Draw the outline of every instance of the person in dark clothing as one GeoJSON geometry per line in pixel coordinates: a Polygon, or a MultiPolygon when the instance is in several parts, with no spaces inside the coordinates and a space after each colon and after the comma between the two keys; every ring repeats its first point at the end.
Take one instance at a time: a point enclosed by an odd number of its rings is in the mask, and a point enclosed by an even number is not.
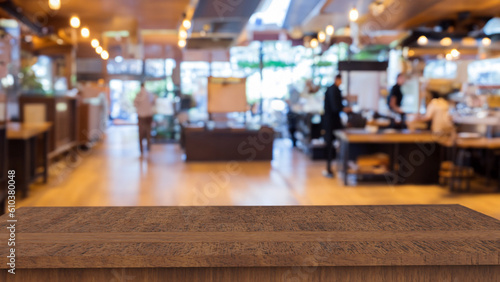
{"type": "Polygon", "coordinates": [[[401,115],[401,126],[402,128],[406,128],[406,115],[402,109],[401,106],[402,106],[403,94],[401,90],[401,86],[405,83],[405,77],[401,72],[397,77],[397,81],[396,85],[393,86],[388,97],[387,103],[389,107],[390,110],[395,113],[401,115]]]}
{"type": "Polygon", "coordinates": [[[339,87],[342,83],[342,79],[341,75],[336,75],[334,84],[328,88],[325,94],[324,109],[324,119],[325,139],[326,143],[327,165],[325,173],[324,171],[325,176],[333,178],[334,176],[333,172],[331,168],[331,162],[334,156],[335,151],[333,146],[333,142],[335,138],[334,133],[335,130],[343,129],[342,121],[340,116],[341,112],[351,112],[350,108],[344,106],[343,102],[343,98],[339,87]]]}

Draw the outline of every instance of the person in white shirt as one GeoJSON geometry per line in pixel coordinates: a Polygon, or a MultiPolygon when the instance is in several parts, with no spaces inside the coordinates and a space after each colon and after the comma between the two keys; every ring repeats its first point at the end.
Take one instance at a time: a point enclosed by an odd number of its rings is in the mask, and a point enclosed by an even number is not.
{"type": "Polygon", "coordinates": [[[450,109],[450,105],[446,99],[436,94],[433,94],[433,98],[428,104],[425,116],[420,119],[426,122],[431,121],[431,132],[442,135],[449,135],[453,134],[455,130],[452,118],[449,111],[450,109]]]}
{"type": "Polygon", "coordinates": [[[151,137],[151,133],[155,102],[156,102],[156,97],[145,89],[144,83],[141,83],[141,89],[134,100],[134,105],[136,109],[138,116],[139,139],[140,151],[142,156],[144,152],[143,147],[143,140],[146,139],[147,143],[147,150],[150,151],[151,137]]]}

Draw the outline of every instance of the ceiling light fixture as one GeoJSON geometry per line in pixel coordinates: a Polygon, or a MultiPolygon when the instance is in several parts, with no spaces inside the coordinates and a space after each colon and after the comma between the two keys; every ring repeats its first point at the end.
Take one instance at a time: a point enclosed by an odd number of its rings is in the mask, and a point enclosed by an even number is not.
{"type": "Polygon", "coordinates": [[[82,37],[87,38],[90,36],[90,32],[88,28],[86,27],[85,27],[81,29],[81,33],[82,37]]]}
{"type": "Polygon", "coordinates": [[[453,44],[451,43],[453,43],[451,38],[449,37],[443,37],[445,38],[441,39],[440,44],[443,46],[449,46],[453,44]]]}
{"type": "Polygon", "coordinates": [[[462,45],[468,47],[473,47],[477,45],[476,39],[472,37],[464,37],[462,40],[462,45]]]}
{"type": "Polygon", "coordinates": [[[106,51],[102,51],[101,54],[101,58],[104,60],[108,60],[109,58],[109,53],[106,51]]]}
{"type": "Polygon", "coordinates": [[[485,46],[490,46],[491,44],[491,39],[487,37],[484,37],[482,40],[482,45],[485,46]]]}
{"type": "Polygon", "coordinates": [[[189,19],[184,19],[182,23],[182,26],[186,29],[190,29],[191,27],[191,21],[187,20],[189,19]]]}
{"type": "Polygon", "coordinates": [[[179,37],[182,39],[186,39],[188,35],[186,30],[181,29],[179,32],[179,37]]]}
{"type": "Polygon", "coordinates": [[[325,30],[327,35],[330,36],[332,36],[334,33],[334,26],[332,25],[328,25],[325,30]]]}
{"type": "Polygon", "coordinates": [[[450,55],[451,53],[452,57],[456,58],[459,57],[460,53],[457,49],[453,49],[452,51],[451,49],[450,55]]]}
{"type": "Polygon", "coordinates": [[[185,39],[180,39],[178,42],[178,46],[181,48],[184,48],[185,47],[187,43],[185,39]]]}
{"type": "Polygon", "coordinates": [[[318,47],[319,44],[317,39],[316,38],[312,38],[314,39],[311,39],[310,43],[310,47],[314,49],[318,47]]]}
{"type": "Polygon", "coordinates": [[[318,39],[320,43],[322,43],[326,41],[326,33],[322,31],[321,30],[318,34],[318,39]]]}
{"type": "Polygon", "coordinates": [[[99,41],[96,39],[92,39],[91,44],[91,45],[93,48],[97,48],[99,45],[99,41]]]}
{"type": "Polygon", "coordinates": [[[101,54],[103,52],[103,48],[100,46],[98,46],[95,50],[97,54],[101,54]]]}
{"type": "Polygon", "coordinates": [[[74,16],[70,18],[70,26],[74,28],[79,28],[81,23],[80,19],[76,16],[74,16]]]}
{"type": "Polygon", "coordinates": [[[419,37],[417,41],[418,45],[422,45],[421,46],[429,44],[428,43],[428,39],[427,37],[422,35],[422,36],[419,37]]]}
{"type": "Polygon", "coordinates": [[[61,7],[61,1],[59,0],[49,0],[48,3],[50,9],[55,10],[59,10],[61,7]]]}
{"type": "Polygon", "coordinates": [[[448,59],[449,61],[453,59],[453,57],[451,53],[447,53],[445,57],[447,61],[448,59]]]}
{"type": "Polygon", "coordinates": [[[351,22],[355,22],[357,21],[359,17],[359,13],[357,9],[355,7],[351,9],[349,13],[349,18],[351,22]]]}

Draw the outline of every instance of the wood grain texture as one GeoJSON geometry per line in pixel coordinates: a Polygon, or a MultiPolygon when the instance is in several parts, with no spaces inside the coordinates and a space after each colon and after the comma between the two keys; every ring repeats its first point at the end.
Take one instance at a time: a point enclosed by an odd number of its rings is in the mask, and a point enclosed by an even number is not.
{"type": "MultiPolygon", "coordinates": [[[[17,269],[95,268],[250,267],[381,266],[471,266],[486,265],[500,267],[500,221],[458,205],[410,206],[294,206],[272,207],[95,207],[63,208],[22,208],[17,211],[17,269]]],[[[7,240],[6,216],[1,216],[1,240],[7,240]]],[[[1,268],[6,268],[7,248],[0,248],[1,268]]]]}
{"type": "Polygon", "coordinates": [[[122,281],[151,282],[155,281],[196,282],[235,282],[276,281],[291,282],[314,281],[343,282],[358,282],[362,281],[377,282],[427,282],[431,281],[448,282],[498,282],[500,278],[500,268],[492,266],[392,266],[390,267],[272,267],[248,268],[241,267],[235,268],[154,268],[114,269],[31,269],[21,270],[15,275],[10,275],[4,270],[0,270],[0,281],[21,282],[41,281],[60,282],[76,281],[83,282],[115,282],[122,281]]]}
{"type": "Polygon", "coordinates": [[[341,140],[347,141],[351,143],[425,143],[436,142],[439,140],[439,136],[428,131],[417,132],[403,131],[399,131],[392,133],[370,133],[364,130],[356,129],[348,129],[348,130],[335,131],[336,136],[341,140]]]}

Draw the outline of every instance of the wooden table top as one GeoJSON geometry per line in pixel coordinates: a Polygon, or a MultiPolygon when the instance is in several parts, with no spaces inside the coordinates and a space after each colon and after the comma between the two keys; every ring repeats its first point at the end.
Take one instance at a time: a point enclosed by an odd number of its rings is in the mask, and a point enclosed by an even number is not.
{"type": "MultiPolygon", "coordinates": [[[[459,205],[417,205],[413,206],[289,206],[267,207],[23,207],[16,211],[17,222],[16,229],[16,268],[128,268],[151,267],[253,267],[276,266],[370,266],[417,265],[500,265],[500,221],[459,205]]],[[[0,217],[1,240],[7,243],[7,214],[0,217]]],[[[4,246],[0,250],[0,268],[6,268],[8,247],[4,246]]]]}
{"type": "Polygon", "coordinates": [[[29,123],[8,122],[7,127],[7,139],[14,140],[23,140],[31,138],[49,130],[51,126],[51,122],[29,123]]]}
{"type": "Polygon", "coordinates": [[[335,132],[336,136],[340,139],[352,143],[420,143],[435,142],[439,139],[436,135],[429,131],[415,131],[413,132],[405,130],[404,131],[386,132],[371,133],[363,129],[349,129],[345,130],[340,130],[335,132]]]}
{"type": "Polygon", "coordinates": [[[473,138],[467,139],[469,138],[457,138],[456,143],[457,147],[461,148],[482,149],[489,149],[491,150],[500,149],[500,138],[486,138],[482,137],[484,138],[476,138],[478,139],[473,138]]]}

